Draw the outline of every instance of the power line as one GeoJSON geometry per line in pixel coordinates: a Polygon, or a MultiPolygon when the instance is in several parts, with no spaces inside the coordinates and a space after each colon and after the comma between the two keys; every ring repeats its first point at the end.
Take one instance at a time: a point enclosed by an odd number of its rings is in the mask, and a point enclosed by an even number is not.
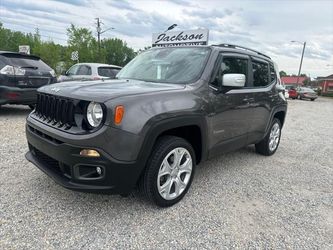
{"type": "MultiPolygon", "coordinates": [[[[67,41],[67,39],[56,37],[55,38],[56,34],[50,35],[44,35],[39,33],[39,36],[48,38],[56,40],[60,40],[68,42],[67,41]]],[[[8,29],[9,29],[16,32],[21,32],[26,34],[28,33],[32,33],[28,31],[26,31],[16,30],[15,29],[7,28],[8,29]]],[[[45,32],[49,32],[49,31],[42,29],[41,29],[37,27],[33,27],[33,28],[38,30],[39,31],[41,30],[45,32]]],[[[60,33],[59,31],[59,34],[64,34],[65,36],[65,33],[60,33]]],[[[19,25],[18,23],[18,26],[22,26],[24,25],[19,25]]],[[[24,26],[28,26],[30,25],[26,25],[24,26]]],[[[31,25],[30,27],[32,27],[31,25]]]]}
{"type": "MultiPolygon", "coordinates": [[[[29,27],[35,29],[37,28],[38,29],[45,32],[51,33],[51,31],[46,29],[40,28],[37,26],[32,25],[34,24],[24,24],[16,23],[12,23],[2,22],[4,21],[0,19],[1,23],[8,25],[8,24],[24,27],[29,27]]],[[[52,31],[57,34],[67,35],[67,33],[58,31],[52,31]]]]}

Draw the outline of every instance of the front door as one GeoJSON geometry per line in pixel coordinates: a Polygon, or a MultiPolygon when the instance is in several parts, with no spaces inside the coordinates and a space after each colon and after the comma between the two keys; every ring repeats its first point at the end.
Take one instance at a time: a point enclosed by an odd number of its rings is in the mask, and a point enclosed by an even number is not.
{"type": "Polygon", "coordinates": [[[247,86],[252,79],[250,79],[250,63],[248,55],[232,54],[221,54],[218,60],[217,67],[210,88],[209,98],[210,106],[209,122],[210,130],[210,157],[216,156],[222,152],[229,151],[245,146],[247,141],[247,135],[251,113],[251,106],[254,100],[250,93],[248,93],[247,86]],[[246,77],[246,82],[244,87],[238,88],[222,87],[222,79],[224,74],[244,74],[246,77]]]}

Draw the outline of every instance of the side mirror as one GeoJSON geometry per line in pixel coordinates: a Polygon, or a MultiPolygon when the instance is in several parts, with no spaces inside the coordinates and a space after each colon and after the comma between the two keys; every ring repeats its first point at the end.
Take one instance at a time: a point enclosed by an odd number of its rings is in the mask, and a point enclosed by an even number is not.
{"type": "Polygon", "coordinates": [[[224,74],[222,80],[222,86],[232,87],[236,87],[236,88],[240,87],[244,87],[245,85],[246,80],[246,76],[243,74],[224,74]]]}

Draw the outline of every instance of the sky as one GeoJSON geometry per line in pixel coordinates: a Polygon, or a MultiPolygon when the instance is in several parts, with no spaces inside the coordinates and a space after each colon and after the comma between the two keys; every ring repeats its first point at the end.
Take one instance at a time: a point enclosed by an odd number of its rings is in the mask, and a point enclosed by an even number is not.
{"type": "Polygon", "coordinates": [[[312,77],[333,75],[333,0],[295,0],[291,1],[283,0],[258,0],[254,1],[246,0],[222,0],[218,1],[210,0],[182,0],[152,1],[138,0],[134,1],[88,0],[0,0],[0,20],[5,28],[25,32],[34,32],[37,27],[43,39],[50,40],[65,45],[67,42],[66,29],[72,24],[92,30],[94,35],[97,35],[95,18],[99,17],[103,23],[102,31],[114,27],[102,34],[102,38],[119,38],[125,40],[129,46],[137,50],[151,45],[152,39],[152,33],[162,32],[175,22],[178,26],[174,30],[183,30],[203,28],[209,29],[209,44],[229,43],[248,47],[262,52],[270,56],[279,66],[280,70],[284,70],[289,74],[297,74],[302,50],[302,43],[306,41],[306,46],[303,64],[302,72],[312,77]],[[292,39],[300,42],[292,43],[292,39]]]}

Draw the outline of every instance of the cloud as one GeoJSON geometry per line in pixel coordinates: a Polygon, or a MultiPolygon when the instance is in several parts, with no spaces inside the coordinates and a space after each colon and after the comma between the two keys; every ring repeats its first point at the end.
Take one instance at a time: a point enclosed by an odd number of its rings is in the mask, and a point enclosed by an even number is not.
{"type": "Polygon", "coordinates": [[[132,7],[134,6],[127,1],[125,0],[119,1],[120,0],[115,0],[107,4],[115,8],[128,10],[131,11],[137,11],[138,9],[134,7],[132,7]]]}
{"type": "Polygon", "coordinates": [[[112,27],[116,28],[102,34],[102,38],[117,37],[124,40],[135,49],[142,48],[151,44],[151,33],[161,32],[174,23],[178,25],[175,30],[206,28],[210,29],[210,44],[226,43],[237,44],[258,50],[273,57],[287,72],[296,73],[302,48],[299,44],[290,44],[290,40],[307,41],[304,59],[304,70],[315,73],[328,64],[333,64],[333,1],[304,1],[299,9],[299,1],[237,1],[197,0],[193,1],[185,0],[154,1],[146,0],[135,1],[69,0],[0,0],[0,22],[4,23],[4,27],[27,32],[33,32],[38,27],[43,37],[50,37],[57,42],[64,44],[67,39],[66,30],[72,22],[76,26],[89,28],[96,36],[96,17],[101,18],[103,30],[112,27]]]}
{"type": "Polygon", "coordinates": [[[178,5],[187,6],[192,6],[192,3],[188,0],[170,0],[168,1],[178,5]]]}

